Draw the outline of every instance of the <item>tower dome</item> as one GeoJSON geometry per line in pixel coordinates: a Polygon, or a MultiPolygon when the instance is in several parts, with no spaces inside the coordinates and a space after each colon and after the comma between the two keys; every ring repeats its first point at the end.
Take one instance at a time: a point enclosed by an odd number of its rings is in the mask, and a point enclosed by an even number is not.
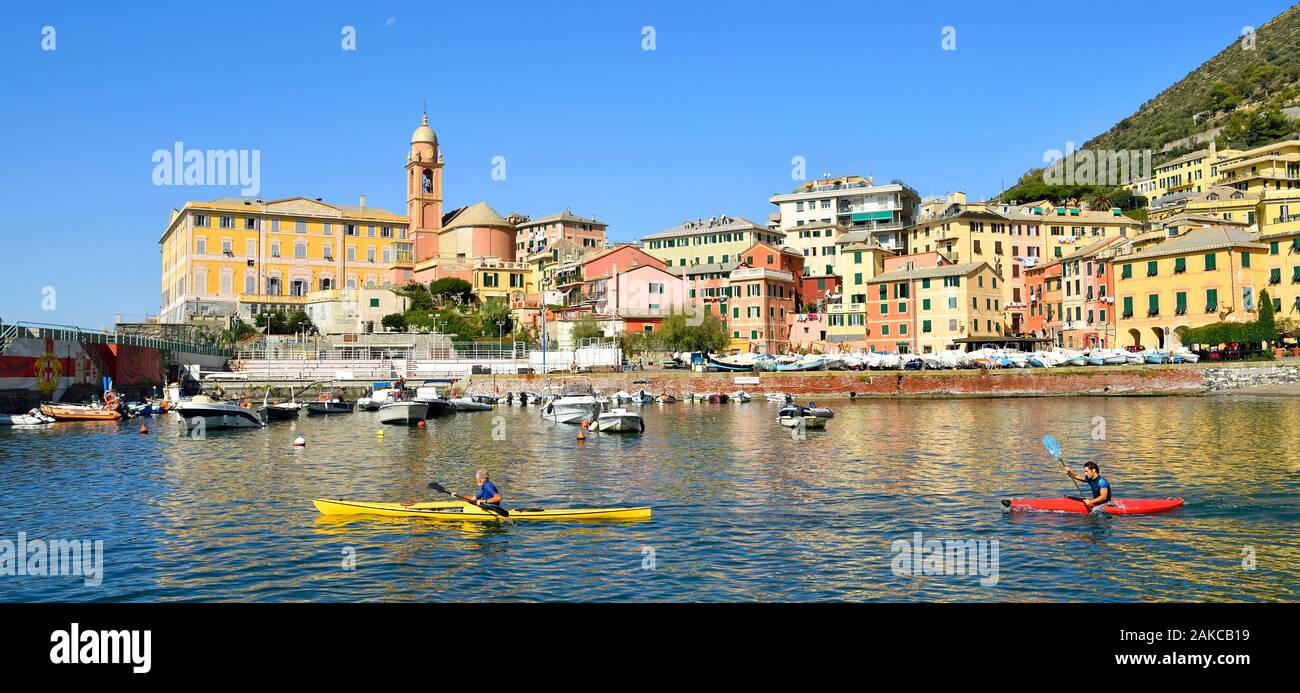
{"type": "Polygon", "coordinates": [[[437,138],[435,132],[428,126],[427,117],[426,113],[422,118],[422,124],[413,132],[411,144],[426,143],[437,146],[437,138]]]}

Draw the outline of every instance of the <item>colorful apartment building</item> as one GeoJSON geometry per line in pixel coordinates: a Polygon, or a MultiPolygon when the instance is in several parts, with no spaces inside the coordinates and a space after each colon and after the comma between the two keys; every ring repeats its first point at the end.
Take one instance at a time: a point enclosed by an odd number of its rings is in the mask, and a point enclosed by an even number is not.
{"type": "Polygon", "coordinates": [[[1061,331],[1063,310],[1062,289],[1062,268],[1063,260],[1056,260],[1026,269],[1025,279],[1026,311],[1021,334],[1037,338],[1052,340],[1052,344],[1058,344],[1061,331]]]}
{"type": "Polygon", "coordinates": [[[403,283],[409,278],[413,247],[404,216],[365,205],[364,196],[358,206],[344,206],[301,197],[270,201],[222,198],[208,202],[188,202],[179,210],[174,210],[161,239],[161,322],[176,323],[212,321],[217,326],[238,314],[248,321],[263,311],[305,307],[309,293],[343,288],[352,289],[403,283]]]}
{"type": "Polygon", "coordinates": [[[1229,149],[1220,151],[1212,141],[1208,147],[1163,162],[1153,167],[1151,177],[1134,182],[1127,187],[1135,195],[1146,197],[1151,204],[1168,195],[1184,193],[1201,193],[1219,181],[1219,166],[1224,162],[1240,155],[1241,151],[1229,149]]]}
{"type": "Polygon", "coordinates": [[[841,238],[836,268],[836,272],[842,284],[842,291],[831,301],[824,303],[826,331],[825,339],[840,351],[861,351],[866,349],[866,305],[870,281],[885,271],[887,261],[896,257],[896,253],[870,242],[869,234],[862,232],[850,232],[841,238]]]}
{"type": "Polygon", "coordinates": [[[737,289],[730,282],[731,272],[742,264],[738,258],[724,265],[720,263],[674,268],[668,270],[685,282],[688,302],[699,310],[716,315],[726,324],[730,321],[729,303],[737,289]]]}
{"type": "Polygon", "coordinates": [[[1207,227],[1192,230],[1139,252],[1115,256],[1114,289],[1118,312],[1118,346],[1141,346],[1149,348],[1171,348],[1180,344],[1178,336],[1184,329],[1221,321],[1253,321],[1256,317],[1256,301],[1259,290],[1266,287],[1260,271],[1268,265],[1270,246],[1260,241],[1256,234],[1230,227],[1207,227]]]}
{"type": "Polygon", "coordinates": [[[1059,261],[1061,292],[1060,338],[1058,345],[1077,349],[1097,347],[1108,348],[1116,343],[1114,315],[1113,273],[1110,269],[1110,261],[1116,253],[1116,249],[1127,241],[1118,236],[1100,240],[1059,261]]]}
{"type": "Polygon", "coordinates": [[[800,291],[804,257],[797,252],[769,243],[755,243],[739,254],[741,264],[730,272],[729,283],[731,294],[727,303],[731,311],[728,327],[731,337],[731,349],[776,354],[789,348],[789,316],[799,312],[801,301],[800,291]]]}
{"type": "Polygon", "coordinates": [[[1300,320],[1300,228],[1258,236],[1258,241],[1269,249],[1262,260],[1259,270],[1262,274],[1263,283],[1273,301],[1276,317],[1300,320]]]}
{"type": "Polygon", "coordinates": [[[966,341],[1002,337],[1001,277],[985,262],[953,264],[936,252],[887,258],[884,272],[868,282],[865,346],[868,351],[907,353],[930,353],[961,348],[966,341]]]}
{"type": "Polygon", "coordinates": [[[607,223],[573,214],[570,209],[565,211],[533,219],[519,215],[515,224],[516,230],[516,257],[522,257],[544,251],[554,246],[562,240],[570,242],[580,247],[594,251],[603,250],[607,245],[607,223]]]}
{"type": "Polygon", "coordinates": [[[1254,193],[1300,189],[1300,140],[1293,139],[1262,146],[1239,152],[1218,163],[1219,184],[1245,192],[1254,193]]]}
{"type": "Polygon", "coordinates": [[[781,247],[785,241],[785,233],[758,225],[747,219],[722,215],[705,219],[688,220],[675,227],[642,238],[642,248],[651,255],[663,261],[667,267],[673,268],[697,265],[726,264],[734,260],[755,243],[766,243],[781,247]]]}
{"type": "Polygon", "coordinates": [[[778,206],[779,228],[786,233],[786,243],[807,257],[808,276],[815,278],[833,276],[833,262],[814,262],[812,250],[834,250],[826,235],[802,234],[796,231],[842,227],[849,231],[868,232],[873,244],[899,251],[903,248],[902,231],[913,224],[917,218],[920,196],[910,186],[898,181],[877,185],[872,179],[859,176],[841,176],[808,181],[789,193],[774,195],[768,200],[778,206]]]}

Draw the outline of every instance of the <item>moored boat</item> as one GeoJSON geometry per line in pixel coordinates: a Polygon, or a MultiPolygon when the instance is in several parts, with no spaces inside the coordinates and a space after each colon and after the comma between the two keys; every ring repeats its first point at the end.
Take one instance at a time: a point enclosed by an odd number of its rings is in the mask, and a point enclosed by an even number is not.
{"type": "Polygon", "coordinates": [[[456,412],[476,412],[491,411],[494,405],[479,401],[474,397],[458,397],[450,400],[450,401],[456,412]]]}
{"type": "Polygon", "coordinates": [[[43,403],[40,407],[40,413],[59,421],[112,421],[122,419],[122,414],[116,408],[95,403],[80,404],[62,403],[43,403]]]}
{"type": "Polygon", "coordinates": [[[416,423],[425,419],[427,415],[427,407],[426,403],[410,400],[398,400],[384,403],[378,411],[380,423],[398,425],[408,425],[416,423]]]}
{"type": "Polygon", "coordinates": [[[643,416],[623,408],[615,408],[598,414],[596,418],[589,426],[592,430],[603,433],[626,432],[644,432],[645,426],[643,416]]]}
{"type": "Polygon", "coordinates": [[[600,405],[590,385],[583,387],[574,387],[564,390],[560,396],[546,403],[541,412],[542,417],[558,423],[577,424],[584,420],[593,420],[600,411],[600,405]]]}
{"type": "Polygon", "coordinates": [[[266,424],[259,416],[247,407],[230,402],[216,400],[206,395],[197,395],[189,400],[182,401],[175,409],[190,431],[200,426],[205,430],[252,428],[261,428],[266,424]]]}
{"type": "Polygon", "coordinates": [[[17,427],[42,425],[55,423],[56,419],[43,413],[38,408],[33,408],[25,414],[13,415],[0,415],[0,426],[19,426],[17,427]]]}

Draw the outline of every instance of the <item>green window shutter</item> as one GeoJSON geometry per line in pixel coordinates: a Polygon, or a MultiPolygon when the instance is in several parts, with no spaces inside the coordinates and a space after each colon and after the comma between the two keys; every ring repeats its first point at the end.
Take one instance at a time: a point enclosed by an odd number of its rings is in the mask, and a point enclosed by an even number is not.
{"type": "Polygon", "coordinates": [[[906,308],[907,304],[901,301],[898,305],[898,313],[902,314],[907,312],[906,308]]]}
{"type": "Polygon", "coordinates": [[[1180,257],[1175,259],[1175,267],[1174,269],[1175,273],[1181,273],[1186,271],[1186,257],[1180,257]]]}
{"type": "Polygon", "coordinates": [[[1147,264],[1147,277],[1153,277],[1158,275],[1158,261],[1149,261],[1147,264]]]}
{"type": "Polygon", "coordinates": [[[1300,283],[1300,266],[1293,267],[1292,283],[1300,283]]]}
{"type": "Polygon", "coordinates": [[[906,335],[907,333],[907,324],[904,323],[899,325],[899,334],[902,335],[906,335]]]}
{"type": "Polygon", "coordinates": [[[1270,271],[1270,284],[1279,284],[1281,281],[1281,268],[1271,268],[1270,271]]]}
{"type": "Polygon", "coordinates": [[[1217,311],[1218,307],[1217,296],[1217,289],[1208,289],[1206,292],[1206,313],[1217,311]]]}
{"type": "Polygon", "coordinates": [[[1270,243],[1270,255],[1278,255],[1280,249],[1279,245],[1280,245],[1278,241],[1274,241],[1270,243]]]}
{"type": "Polygon", "coordinates": [[[1246,252],[1241,252],[1241,264],[1243,268],[1251,268],[1250,259],[1250,254],[1246,252]]]}
{"type": "Polygon", "coordinates": [[[889,331],[889,324],[885,324],[881,326],[881,336],[889,336],[890,332],[889,331]]]}
{"type": "Polygon", "coordinates": [[[861,284],[863,280],[862,279],[862,273],[855,273],[854,278],[854,283],[857,284],[861,284]]]}
{"type": "Polygon", "coordinates": [[[925,289],[929,289],[930,287],[930,279],[926,278],[922,280],[922,288],[925,289]]]}
{"type": "Polygon", "coordinates": [[[1176,292],[1176,315],[1185,315],[1187,310],[1187,296],[1186,292],[1176,292]]]}
{"type": "Polygon", "coordinates": [[[1126,264],[1122,265],[1121,279],[1130,279],[1132,276],[1132,266],[1131,262],[1126,264]]]}
{"type": "Polygon", "coordinates": [[[923,333],[930,333],[932,330],[931,320],[924,320],[922,323],[922,329],[923,333]]]}
{"type": "Polygon", "coordinates": [[[370,307],[379,307],[380,303],[380,299],[376,298],[371,298],[370,301],[370,307]]]}
{"type": "Polygon", "coordinates": [[[1206,271],[1212,271],[1217,269],[1217,253],[1207,253],[1205,256],[1204,267],[1206,271]]]}
{"type": "Polygon", "coordinates": [[[888,286],[885,284],[881,284],[879,290],[879,296],[880,300],[888,300],[888,286]]]}
{"type": "Polygon", "coordinates": [[[1122,316],[1125,318],[1131,318],[1133,314],[1133,297],[1123,297],[1123,311],[1122,316]]]}
{"type": "Polygon", "coordinates": [[[1154,316],[1159,314],[1159,294],[1156,294],[1148,296],[1148,316],[1154,316]]]}
{"type": "Polygon", "coordinates": [[[739,308],[737,307],[733,307],[733,319],[738,319],[739,317],[739,308]]]}
{"type": "Polygon", "coordinates": [[[861,264],[862,260],[862,251],[854,251],[854,260],[855,264],[861,264]]]}
{"type": "Polygon", "coordinates": [[[1107,322],[1107,315],[1106,310],[1103,309],[1099,311],[1099,320],[1102,324],[1107,322]]]}
{"type": "MultiPolygon", "coordinates": [[[[923,299],[922,306],[922,310],[927,311],[931,309],[931,299],[923,299]]],[[[1296,269],[1300,270],[1300,268],[1296,269]]]]}

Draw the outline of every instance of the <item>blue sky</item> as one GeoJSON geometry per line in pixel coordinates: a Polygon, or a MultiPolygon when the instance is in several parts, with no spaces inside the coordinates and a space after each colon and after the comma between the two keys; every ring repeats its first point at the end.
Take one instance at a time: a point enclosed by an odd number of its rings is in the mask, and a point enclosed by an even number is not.
{"type": "Polygon", "coordinates": [[[1284,1],[1147,3],[940,2],[450,2],[202,3],[126,3],[6,2],[0,10],[0,233],[0,318],[97,327],[158,311],[159,239],[171,210],[188,200],[240,194],[237,187],[165,187],[152,184],[153,151],[174,147],[261,150],[261,198],[308,196],[351,205],[364,193],[369,205],[404,210],[403,163],[425,100],[446,159],[444,197],[448,209],[486,199],[497,211],[543,215],[567,208],[608,221],[613,240],[630,240],[692,218],[725,212],[762,221],[774,209],[767,197],[792,188],[791,158],[804,156],[809,177],[828,172],[903,179],[925,196],[962,188],[975,197],[993,195],[1052,150],[1102,132],[1237,38],[1245,25],[1258,26],[1290,6],[1284,1]],[[944,26],[956,29],[956,51],[941,51],[944,26]],[[493,156],[506,157],[506,180],[491,178],[493,156]],[[356,27],[356,51],[342,50],[344,26],[356,27]],[[655,51],[642,50],[644,26],[655,27],[655,51]],[[42,51],[42,30],[54,27],[55,51],[42,51]],[[55,311],[41,307],[46,286],[57,290],[55,311]]]}

